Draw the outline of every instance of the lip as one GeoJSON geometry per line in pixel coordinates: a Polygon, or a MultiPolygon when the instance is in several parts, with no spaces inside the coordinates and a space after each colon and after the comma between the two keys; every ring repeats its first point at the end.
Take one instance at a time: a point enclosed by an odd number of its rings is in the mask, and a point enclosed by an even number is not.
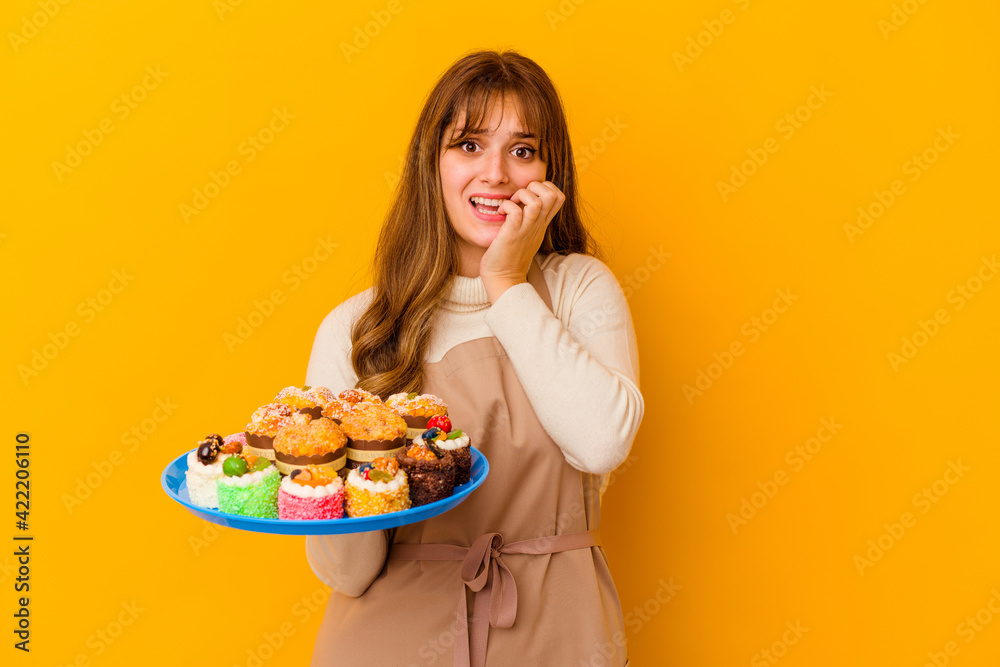
{"type": "Polygon", "coordinates": [[[491,199],[509,199],[513,194],[491,193],[482,192],[472,193],[468,198],[475,197],[481,197],[491,199]]]}

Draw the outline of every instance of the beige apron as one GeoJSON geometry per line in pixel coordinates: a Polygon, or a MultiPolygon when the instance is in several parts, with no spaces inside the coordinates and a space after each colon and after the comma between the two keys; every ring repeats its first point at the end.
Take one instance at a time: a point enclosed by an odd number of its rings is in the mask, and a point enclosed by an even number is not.
{"type": "MultiPolygon", "coordinates": [[[[473,445],[487,457],[491,469],[486,481],[459,506],[435,518],[396,529],[387,564],[363,596],[352,598],[335,592],[329,600],[312,657],[312,666],[370,665],[390,667],[548,665],[621,667],[627,663],[622,611],[599,538],[600,508],[598,477],[572,468],[541,426],[498,339],[487,336],[454,346],[440,361],[426,364],[423,391],[440,396],[448,405],[453,426],[469,430],[473,445]]],[[[528,279],[551,310],[552,304],[540,270],[533,261],[528,279]]]]}

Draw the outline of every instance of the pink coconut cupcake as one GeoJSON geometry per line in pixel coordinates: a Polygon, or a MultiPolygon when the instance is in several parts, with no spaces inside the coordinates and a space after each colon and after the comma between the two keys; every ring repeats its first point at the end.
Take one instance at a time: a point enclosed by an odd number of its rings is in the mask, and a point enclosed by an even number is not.
{"type": "Polygon", "coordinates": [[[241,431],[242,432],[235,433],[225,436],[221,450],[223,453],[234,454],[239,454],[243,453],[247,446],[246,433],[241,431]]]}
{"type": "Polygon", "coordinates": [[[313,466],[308,467],[293,470],[291,475],[284,478],[279,486],[278,497],[278,518],[292,520],[322,520],[344,518],[344,486],[342,480],[335,471],[313,466]]]}

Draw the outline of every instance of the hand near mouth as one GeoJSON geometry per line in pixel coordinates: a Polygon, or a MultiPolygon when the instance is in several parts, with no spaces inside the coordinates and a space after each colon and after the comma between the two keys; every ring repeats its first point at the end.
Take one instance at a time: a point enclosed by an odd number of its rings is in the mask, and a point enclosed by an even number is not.
{"type": "Polygon", "coordinates": [[[551,182],[531,181],[526,187],[518,190],[509,199],[501,201],[497,212],[506,214],[506,218],[496,236],[483,256],[480,265],[480,274],[491,303],[495,303],[499,296],[510,287],[527,281],[527,273],[533,257],[539,250],[548,226],[565,201],[565,195],[551,182]]]}

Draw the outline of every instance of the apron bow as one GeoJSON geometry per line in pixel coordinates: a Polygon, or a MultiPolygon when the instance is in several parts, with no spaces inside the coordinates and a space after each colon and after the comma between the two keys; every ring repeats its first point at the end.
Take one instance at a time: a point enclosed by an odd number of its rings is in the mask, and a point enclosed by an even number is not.
{"type": "Polygon", "coordinates": [[[488,632],[490,627],[511,628],[516,618],[517,594],[514,577],[502,558],[502,554],[549,554],[601,545],[597,529],[579,532],[535,538],[505,545],[501,533],[486,533],[477,538],[469,548],[448,544],[415,544],[397,543],[392,545],[389,558],[404,560],[461,560],[461,578],[464,584],[475,593],[471,633],[468,624],[468,610],[464,587],[461,593],[457,611],[454,667],[485,667],[488,632]]]}
{"type": "Polygon", "coordinates": [[[476,593],[474,611],[474,616],[479,616],[483,614],[488,595],[489,605],[489,624],[493,627],[510,628],[513,624],[516,616],[517,598],[516,584],[513,575],[501,557],[503,550],[503,539],[499,533],[488,533],[481,536],[474,541],[463,561],[461,569],[461,577],[466,586],[476,593]]]}

